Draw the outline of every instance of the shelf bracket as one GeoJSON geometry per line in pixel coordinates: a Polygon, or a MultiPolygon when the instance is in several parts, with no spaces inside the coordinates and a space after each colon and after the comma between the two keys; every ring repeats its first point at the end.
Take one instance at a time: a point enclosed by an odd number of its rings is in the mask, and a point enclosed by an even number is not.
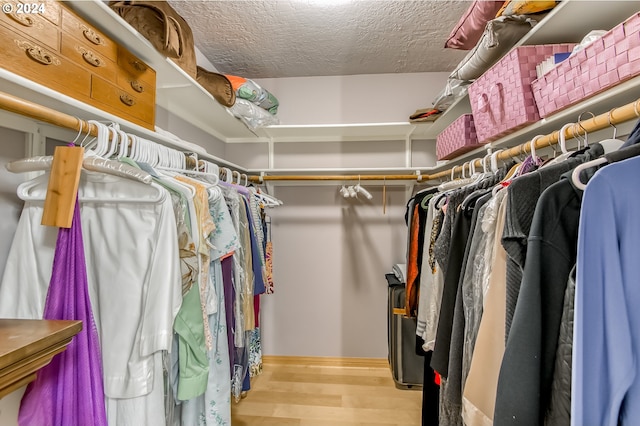
{"type": "Polygon", "coordinates": [[[273,137],[269,137],[268,142],[268,169],[271,169],[270,170],[275,168],[275,146],[274,142],[273,137]]]}
{"type": "Polygon", "coordinates": [[[412,165],[412,140],[410,135],[408,135],[405,139],[405,167],[410,168],[412,165]]]}

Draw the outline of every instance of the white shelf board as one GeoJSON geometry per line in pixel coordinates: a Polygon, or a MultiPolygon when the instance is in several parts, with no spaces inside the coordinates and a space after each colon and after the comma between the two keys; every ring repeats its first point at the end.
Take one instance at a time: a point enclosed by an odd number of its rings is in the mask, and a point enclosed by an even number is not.
{"type": "Polygon", "coordinates": [[[542,44],[580,42],[584,36],[592,30],[609,30],[640,10],[640,5],[637,1],[621,0],[588,1],[582,0],[564,0],[557,5],[545,18],[528,33],[522,39],[517,45],[533,45],[542,44]]]}
{"type": "Polygon", "coordinates": [[[468,95],[459,98],[445,111],[442,114],[433,124],[432,128],[430,130],[429,139],[435,139],[439,133],[441,133],[449,124],[462,115],[465,114],[471,113],[471,108],[468,95]]]}
{"type": "Polygon", "coordinates": [[[249,169],[248,172],[257,174],[264,173],[266,174],[275,173],[279,175],[292,175],[308,173],[319,174],[345,174],[357,174],[359,173],[363,175],[370,174],[414,174],[418,175],[418,172],[431,171],[434,167],[433,166],[419,167],[404,167],[400,166],[398,167],[357,168],[351,167],[325,168],[283,168],[261,169],[249,169]]]}
{"type": "Polygon", "coordinates": [[[268,126],[261,129],[265,137],[276,142],[333,142],[356,141],[403,141],[408,138],[415,139],[428,139],[429,130],[434,123],[389,122],[391,123],[367,123],[324,125],[282,125],[268,126]]]}
{"type": "Polygon", "coordinates": [[[243,138],[248,139],[255,138],[256,134],[249,129],[240,121],[231,115],[225,107],[221,105],[192,78],[170,60],[162,55],[142,36],[104,3],[98,0],[67,1],[74,10],[99,29],[144,61],[156,71],[157,85],[156,100],[157,104],[215,137],[224,142],[231,138],[243,138]]]}

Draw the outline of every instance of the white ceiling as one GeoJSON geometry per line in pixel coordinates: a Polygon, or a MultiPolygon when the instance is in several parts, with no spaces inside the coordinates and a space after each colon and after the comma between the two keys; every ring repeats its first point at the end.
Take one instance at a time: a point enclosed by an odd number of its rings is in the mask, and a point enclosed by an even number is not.
{"type": "Polygon", "coordinates": [[[470,5],[470,1],[458,0],[403,1],[393,0],[299,0],[246,1],[206,0],[192,1],[174,0],[169,2],[179,14],[183,16],[192,28],[196,45],[220,72],[251,78],[272,78],[285,77],[452,71],[467,52],[442,48],[454,25],[470,5]]]}

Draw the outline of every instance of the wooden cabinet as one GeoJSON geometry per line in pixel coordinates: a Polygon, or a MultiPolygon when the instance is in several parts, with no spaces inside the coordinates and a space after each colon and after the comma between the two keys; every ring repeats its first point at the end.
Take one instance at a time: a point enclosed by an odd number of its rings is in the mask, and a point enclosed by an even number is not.
{"type": "Polygon", "coordinates": [[[79,17],[62,2],[47,1],[37,13],[18,13],[17,2],[12,13],[0,14],[0,67],[64,94],[148,129],[154,130],[155,114],[156,75],[154,70],[103,33],[79,17]]]}
{"type": "Polygon", "coordinates": [[[62,9],[62,29],[65,35],[74,38],[78,41],[84,43],[86,47],[93,50],[114,62],[118,61],[117,60],[118,45],[111,40],[105,35],[85,22],[67,9],[62,9]]]}
{"type": "Polygon", "coordinates": [[[28,320],[0,319],[0,398],[16,390],[34,380],[36,376],[37,370],[48,364],[55,355],[63,351],[75,335],[82,330],[82,321],[38,320],[28,320]]]}

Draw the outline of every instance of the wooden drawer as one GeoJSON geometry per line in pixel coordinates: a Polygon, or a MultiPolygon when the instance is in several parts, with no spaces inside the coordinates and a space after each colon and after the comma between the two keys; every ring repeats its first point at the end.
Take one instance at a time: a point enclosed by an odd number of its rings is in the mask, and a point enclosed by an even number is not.
{"type": "Polygon", "coordinates": [[[12,13],[0,13],[0,21],[13,30],[21,33],[36,40],[39,40],[41,45],[45,45],[54,50],[59,51],[60,47],[59,29],[52,23],[39,14],[16,13],[17,2],[12,13]]]}
{"type": "Polygon", "coordinates": [[[0,23],[0,66],[19,75],[26,77],[38,83],[73,97],[80,95],[87,97],[90,95],[91,79],[91,73],[75,64],[57,52],[44,46],[39,42],[15,32],[0,23]]]}
{"type": "Polygon", "coordinates": [[[93,73],[101,76],[109,81],[115,83],[116,79],[117,68],[117,64],[84,44],[66,34],[62,34],[61,51],[62,55],[93,73]]]}
{"type": "Polygon", "coordinates": [[[143,101],[147,103],[155,104],[155,87],[145,81],[136,79],[136,77],[126,73],[123,69],[119,69],[117,75],[116,83],[119,88],[132,93],[143,101]]]}
{"type": "Polygon", "coordinates": [[[119,46],[118,57],[118,66],[131,76],[137,80],[146,82],[155,88],[156,84],[156,75],[155,71],[135,56],[125,49],[119,46]]]}
{"type": "Polygon", "coordinates": [[[132,90],[124,90],[112,84],[97,76],[93,76],[91,87],[91,98],[99,102],[104,105],[103,109],[116,115],[126,118],[147,128],[153,129],[155,110],[155,105],[145,96],[141,97],[132,90]]]}
{"type": "Polygon", "coordinates": [[[85,44],[87,49],[95,52],[105,57],[114,62],[117,62],[118,48],[116,43],[111,40],[106,36],[85,22],[68,9],[62,8],[62,15],[63,42],[67,35],[68,35],[85,44]]]}
{"type": "Polygon", "coordinates": [[[45,1],[40,0],[40,3],[44,3],[45,11],[41,15],[52,23],[58,26],[60,25],[61,15],[61,7],[59,2],[55,0],[43,0],[45,1]]]}

